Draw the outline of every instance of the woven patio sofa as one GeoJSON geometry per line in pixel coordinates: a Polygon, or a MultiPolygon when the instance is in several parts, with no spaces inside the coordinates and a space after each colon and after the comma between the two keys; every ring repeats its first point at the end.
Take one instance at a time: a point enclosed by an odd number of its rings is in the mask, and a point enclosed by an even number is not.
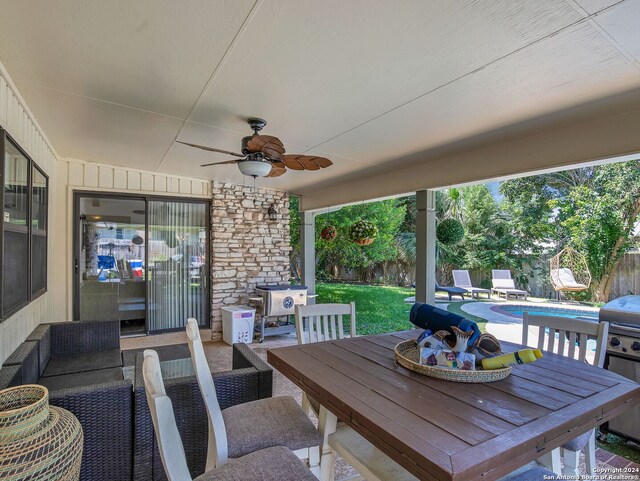
{"type": "MultiPolygon", "coordinates": [[[[192,367],[190,359],[164,361],[160,355],[161,365],[166,391],[173,405],[180,436],[183,442],[188,465],[193,478],[204,473],[207,453],[208,420],[205,406],[192,367]]],[[[221,409],[238,404],[265,398],[272,397],[273,374],[272,368],[263,361],[246,344],[233,344],[232,370],[212,373],[221,409]]],[[[133,479],[137,481],[167,481],[158,448],[146,397],[142,373],[143,353],[136,354],[134,398],[135,407],[134,432],[134,456],[133,479]]]]}
{"type": "Polygon", "coordinates": [[[133,416],[133,381],[124,379],[120,349],[120,325],[118,321],[87,321],[83,322],[64,322],[39,325],[31,334],[7,359],[0,370],[0,389],[21,384],[41,384],[49,389],[50,404],[67,409],[79,419],[84,431],[84,445],[80,481],[128,481],[132,480],[133,416]]]}

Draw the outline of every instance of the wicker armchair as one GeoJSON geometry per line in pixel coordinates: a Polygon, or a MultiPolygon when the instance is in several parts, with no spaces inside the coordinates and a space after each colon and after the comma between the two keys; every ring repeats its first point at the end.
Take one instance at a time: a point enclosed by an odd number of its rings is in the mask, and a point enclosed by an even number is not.
{"type": "Polygon", "coordinates": [[[15,385],[36,383],[46,386],[49,390],[50,404],[64,408],[73,413],[81,423],[84,434],[84,447],[79,481],[128,481],[132,480],[133,422],[133,381],[123,379],[119,346],[120,332],[118,321],[78,321],[39,325],[30,335],[6,360],[0,372],[0,389],[15,385]]]}
{"type": "MultiPolygon", "coordinates": [[[[183,442],[187,461],[192,477],[196,477],[204,472],[207,454],[206,440],[208,433],[207,414],[192,367],[191,359],[161,362],[169,370],[173,369],[173,373],[163,375],[167,394],[173,403],[177,425],[183,442]],[[184,362],[177,368],[180,361],[184,362]]],[[[272,369],[253,352],[246,344],[234,344],[233,349],[232,371],[212,373],[221,408],[269,397],[272,395],[272,369]]],[[[136,357],[134,397],[134,420],[133,479],[137,481],[163,481],[167,480],[155,439],[155,435],[146,397],[142,374],[143,354],[139,353],[136,357]]]]}

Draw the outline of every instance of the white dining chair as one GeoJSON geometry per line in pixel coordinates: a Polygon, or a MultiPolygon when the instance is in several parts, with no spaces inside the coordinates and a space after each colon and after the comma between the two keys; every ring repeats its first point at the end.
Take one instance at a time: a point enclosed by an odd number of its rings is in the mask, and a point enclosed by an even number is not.
{"type": "Polygon", "coordinates": [[[342,339],[346,337],[356,337],[356,319],[355,302],[347,304],[338,304],[332,303],[308,305],[297,305],[295,309],[295,319],[298,344],[304,344],[332,340],[342,339]],[[349,316],[350,329],[346,333],[344,329],[344,316],[349,316]]]}
{"type": "MultiPolygon", "coordinates": [[[[537,327],[537,348],[542,349],[585,362],[589,362],[595,366],[602,368],[604,361],[609,326],[608,322],[599,322],[555,316],[548,316],[530,315],[525,312],[523,316],[523,326],[522,345],[529,345],[530,327],[537,327]],[[590,340],[595,340],[595,354],[591,356],[588,345],[590,340]]],[[[596,462],[595,455],[595,430],[591,430],[575,438],[562,446],[559,454],[564,458],[564,475],[576,477],[579,473],[578,469],[580,452],[585,450],[585,460],[587,472],[591,476],[595,475],[596,462]]]]}
{"type": "MultiPolygon", "coordinates": [[[[348,338],[356,336],[356,317],[355,302],[345,304],[331,303],[308,305],[295,305],[295,321],[298,344],[303,344],[348,338]],[[344,316],[349,316],[349,331],[345,333],[344,326],[344,316]]],[[[303,412],[308,413],[310,408],[317,417],[319,413],[319,404],[317,400],[310,398],[303,391],[302,400],[303,412]]]]}
{"type": "Polygon", "coordinates": [[[258,450],[273,446],[284,446],[292,450],[298,458],[307,460],[310,471],[319,476],[320,448],[322,437],[309,418],[291,396],[281,396],[262,399],[229,407],[222,411],[218,402],[215,387],[204,351],[196,319],[188,319],[186,328],[190,352],[197,380],[205,405],[209,422],[209,441],[207,457],[207,467],[216,467],[225,463],[228,458],[237,458],[258,450]]]}
{"type": "Polygon", "coordinates": [[[156,436],[158,447],[167,478],[171,481],[255,481],[318,481],[290,450],[284,447],[272,447],[251,453],[213,470],[206,469],[205,473],[193,479],[189,471],[183,446],[177,426],[171,400],[166,394],[158,356],[154,350],[144,350],[143,375],[146,395],[156,436]]]}

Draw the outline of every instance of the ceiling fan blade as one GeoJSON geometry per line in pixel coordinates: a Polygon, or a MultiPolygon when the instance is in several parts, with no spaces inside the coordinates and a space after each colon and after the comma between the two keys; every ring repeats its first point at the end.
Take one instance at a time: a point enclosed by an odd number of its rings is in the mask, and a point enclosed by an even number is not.
{"type": "Polygon", "coordinates": [[[189,146],[197,148],[208,151],[222,153],[232,155],[239,157],[244,157],[246,156],[242,154],[229,151],[201,145],[184,142],[176,140],[176,142],[189,146]]]}
{"type": "Polygon", "coordinates": [[[280,176],[286,173],[286,168],[280,168],[275,165],[274,165],[271,170],[265,177],[271,178],[280,176]]]}
{"type": "Polygon", "coordinates": [[[328,159],[323,157],[303,155],[293,154],[283,156],[283,161],[287,167],[293,170],[317,170],[331,166],[333,163],[328,159]]]}
{"type": "Polygon", "coordinates": [[[232,159],[227,161],[215,162],[211,163],[201,164],[201,167],[204,167],[216,165],[230,164],[234,164],[238,163],[241,159],[232,159]]]}
{"type": "Polygon", "coordinates": [[[285,149],[283,144],[277,137],[265,135],[255,135],[247,142],[247,150],[250,152],[263,152],[268,158],[280,160],[285,152],[285,149]]]}

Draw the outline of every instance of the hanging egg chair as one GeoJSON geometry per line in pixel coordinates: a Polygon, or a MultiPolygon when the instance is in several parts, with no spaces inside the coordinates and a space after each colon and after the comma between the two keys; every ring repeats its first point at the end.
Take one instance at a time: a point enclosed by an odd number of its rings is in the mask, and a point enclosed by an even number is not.
{"type": "Polygon", "coordinates": [[[586,257],[582,254],[570,247],[566,247],[550,259],[550,277],[551,283],[554,289],[559,292],[577,292],[586,290],[589,288],[592,278],[587,263],[586,257]]]}

